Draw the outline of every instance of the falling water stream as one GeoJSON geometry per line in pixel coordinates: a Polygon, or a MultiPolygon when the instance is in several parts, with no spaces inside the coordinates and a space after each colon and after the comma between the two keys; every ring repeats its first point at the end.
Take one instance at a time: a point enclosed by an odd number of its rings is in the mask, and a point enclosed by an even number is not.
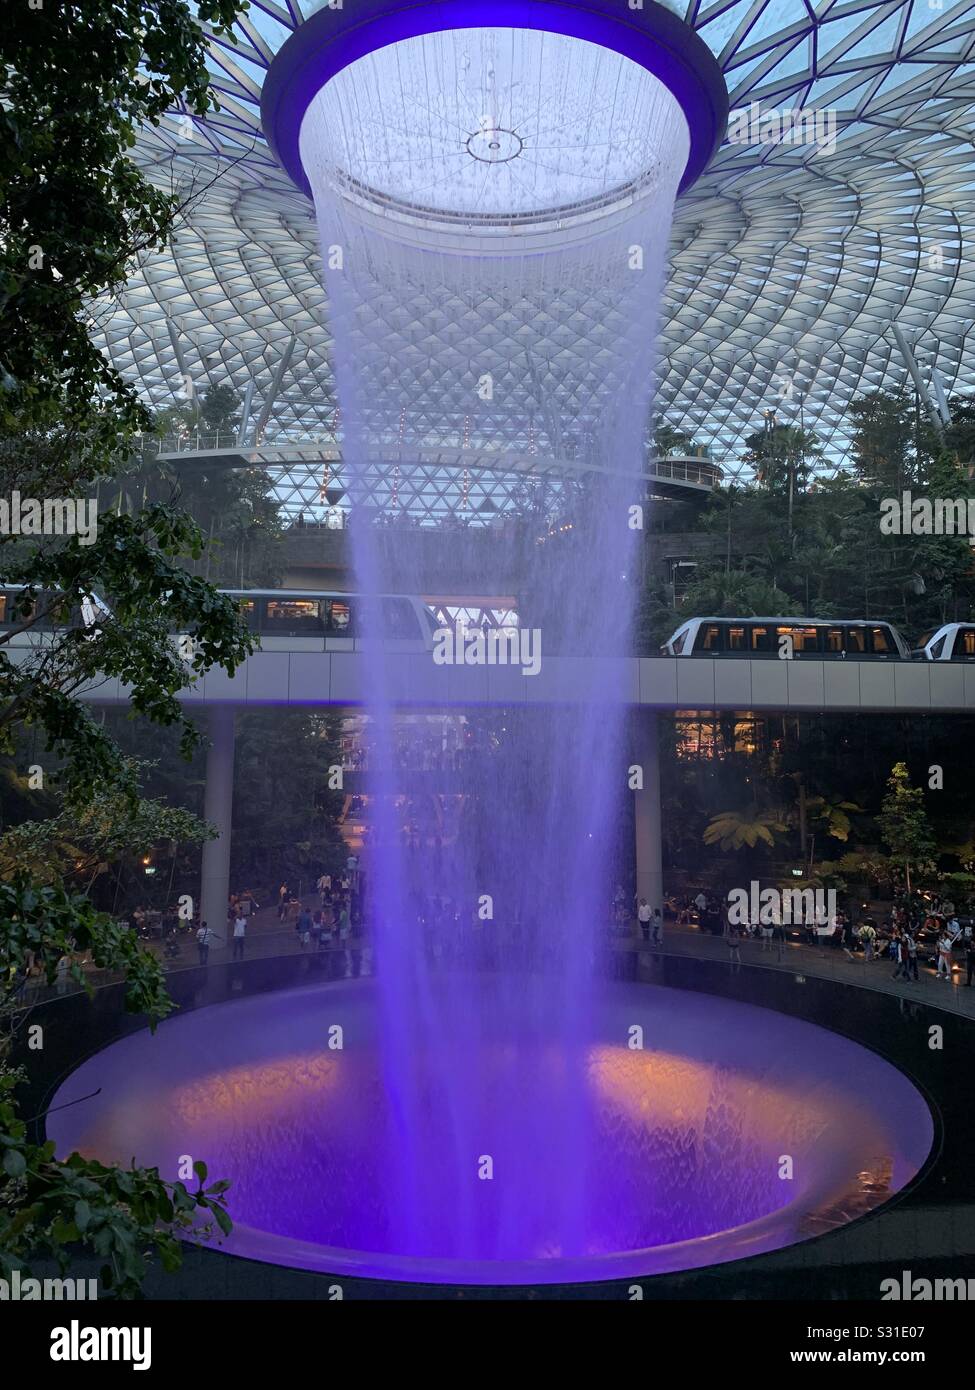
{"type": "MultiPolygon", "coordinates": [[[[629,649],[635,516],[641,509],[658,303],[673,203],[690,144],[686,122],[674,97],[646,71],[589,43],[526,31],[453,31],[399,44],[354,64],[321,90],[302,123],[300,151],[315,195],[350,497],[356,589],[377,599],[369,618],[382,624],[382,594],[418,591],[409,531],[378,528],[365,512],[368,477],[383,469],[393,518],[409,514],[410,477],[418,457],[440,447],[451,460],[443,479],[484,457],[529,454],[537,474],[526,478],[526,498],[550,470],[572,521],[572,536],[536,534],[522,605],[519,662],[544,682],[546,653],[623,654],[629,649]],[[427,67],[458,75],[456,90],[429,91],[427,67]],[[602,143],[587,122],[609,103],[602,143]],[[535,101],[542,90],[559,94],[552,106],[535,101]]],[[[396,1244],[405,1254],[503,1258],[533,1250],[578,1255],[592,1242],[593,1120],[585,1063],[593,1037],[594,941],[607,916],[625,776],[622,687],[602,667],[580,665],[576,704],[512,711],[493,756],[479,769],[454,838],[405,850],[396,798],[411,796],[410,773],[392,773],[396,708],[387,686],[387,651],[373,626],[367,711],[377,752],[371,843],[366,855],[379,975],[383,1072],[390,1100],[386,1171],[398,1187],[396,1244]],[[456,916],[446,969],[435,922],[456,916]]],[[[496,595],[524,557],[523,531],[495,526],[478,591],[496,595]]],[[[461,680],[465,667],[455,641],[450,657],[461,680]]],[[[468,662],[479,657],[473,636],[466,643],[468,662]]]]}

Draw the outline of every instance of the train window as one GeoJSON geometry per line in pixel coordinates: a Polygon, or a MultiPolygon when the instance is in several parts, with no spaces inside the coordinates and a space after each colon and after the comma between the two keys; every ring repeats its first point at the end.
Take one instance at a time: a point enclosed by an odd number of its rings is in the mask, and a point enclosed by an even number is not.
{"type": "Polygon", "coordinates": [[[28,622],[33,618],[37,610],[37,602],[22,603],[22,597],[23,591],[18,590],[4,592],[0,597],[0,621],[13,625],[28,622]]]}
{"type": "Polygon", "coordinates": [[[248,628],[255,631],[257,627],[257,613],[255,601],[251,599],[239,601],[239,609],[246,622],[248,628]]]}
{"type": "Polygon", "coordinates": [[[416,615],[408,599],[388,598],[382,601],[384,636],[393,639],[416,639],[419,635],[416,615]]]}
{"type": "Polygon", "coordinates": [[[265,613],[265,630],[272,635],[276,632],[280,634],[321,633],[320,601],[312,599],[268,599],[265,613]]]}
{"type": "Polygon", "coordinates": [[[870,631],[872,650],[877,655],[888,655],[894,653],[894,644],[888,629],[880,627],[874,627],[870,631]]]}
{"type": "Polygon", "coordinates": [[[858,627],[851,627],[846,629],[846,651],[853,655],[863,655],[866,651],[866,629],[858,627]]]}
{"type": "Polygon", "coordinates": [[[688,632],[684,631],[677,635],[670,644],[673,655],[677,656],[681,654],[687,641],[688,632]]]}
{"type": "MultiPolygon", "coordinates": [[[[940,659],[946,642],[946,637],[943,636],[931,646],[930,653],[930,659],[935,660],[940,659]]],[[[927,642],[923,642],[922,647],[927,645],[927,642]]]]}
{"type": "Polygon", "coordinates": [[[819,629],[815,627],[796,627],[783,627],[778,629],[779,635],[786,633],[791,634],[793,641],[793,654],[816,654],[819,649],[819,629]]]}
{"type": "Polygon", "coordinates": [[[351,625],[351,609],[347,600],[333,599],[325,603],[326,612],[325,623],[326,632],[331,635],[342,636],[350,635],[351,625]]]}
{"type": "Polygon", "coordinates": [[[842,628],[835,627],[826,629],[824,637],[824,645],[823,649],[824,653],[831,655],[841,655],[844,650],[844,634],[842,628]]]}
{"type": "Polygon", "coordinates": [[[726,632],[726,650],[733,651],[743,652],[747,650],[745,626],[741,625],[731,625],[726,632]]]}
{"type": "Polygon", "coordinates": [[[706,624],[701,627],[696,646],[699,651],[716,652],[721,650],[721,627],[716,624],[706,624]]]}
{"type": "Polygon", "coordinates": [[[962,657],[968,659],[975,657],[975,628],[971,627],[960,628],[956,636],[953,652],[954,657],[962,657]]]}
{"type": "Polygon", "coordinates": [[[764,625],[750,625],[750,647],[753,652],[770,652],[776,650],[771,629],[764,625]]]}

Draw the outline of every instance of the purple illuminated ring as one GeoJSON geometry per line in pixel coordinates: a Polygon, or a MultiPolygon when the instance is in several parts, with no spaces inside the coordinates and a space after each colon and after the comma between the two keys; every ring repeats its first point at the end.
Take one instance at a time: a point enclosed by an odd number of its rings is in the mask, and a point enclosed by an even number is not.
{"type": "Polygon", "coordinates": [[[642,9],[628,9],[626,0],[490,0],[347,0],[348,8],[322,8],[295,31],[274,58],[263,86],[261,106],[263,132],[278,160],[300,189],[312,196],[299,153],[300,128],[307,109],[320,90],[341,70],[372,52],[405,39],[459,28],[505,28],[537,30],[591,42],[628,58],[655,76],[678,101],[690,128],[690,153],[679,188],[684,191],[703,172],[724,137],[728,113],[728,92],[716,59],[694,30],[661,5],[645,0],[642,9]]]}

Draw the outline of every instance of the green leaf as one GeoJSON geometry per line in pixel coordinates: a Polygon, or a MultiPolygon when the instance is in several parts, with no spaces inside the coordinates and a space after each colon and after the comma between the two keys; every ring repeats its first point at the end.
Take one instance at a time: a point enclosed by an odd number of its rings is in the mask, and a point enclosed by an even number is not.
{"type": "Polygon", "coordinates": [[[7,1148],[3,1156],[3,1168],[10,1178],[19,1178],[26,1172],[27,1164],[24,1154],[19,1148],[7,1148]]]}

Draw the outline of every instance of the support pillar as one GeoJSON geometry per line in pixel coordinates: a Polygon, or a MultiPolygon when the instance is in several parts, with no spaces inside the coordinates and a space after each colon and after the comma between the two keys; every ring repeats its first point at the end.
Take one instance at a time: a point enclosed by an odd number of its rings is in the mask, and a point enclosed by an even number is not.
{"type": "Polygon", "coordinates": [[[202,854],[200,916],[225,941],[229,888],[235,742],[235,708],[231,704],[211,707],[208,728],[210,747],[207,753],[204,816],[218,830],[218,838],[203,843],[202,854]]]}
{"type": "Polygon", "coordinates": [[[658,736],[658,716],[653,710],[640,709],[634,712],[633,762],[642,768],[643,787],[634,791],[636,870],[636,899],[645,898],[650,907],[663,909],[662,850],[662,828],[658,736]]]}

